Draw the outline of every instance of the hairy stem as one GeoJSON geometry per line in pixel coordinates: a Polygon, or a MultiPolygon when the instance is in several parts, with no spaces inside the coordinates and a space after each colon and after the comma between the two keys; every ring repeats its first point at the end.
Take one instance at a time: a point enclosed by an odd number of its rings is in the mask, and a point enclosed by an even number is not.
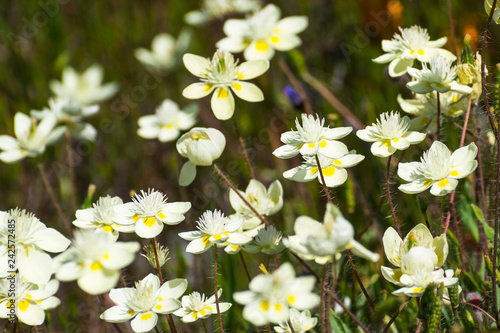
{"type": "Polygon", "coordinates": [[[239,191],[231,182],[224,173],[220,170],[218,166],[214,164],[214,168],[219,175],[228,185],[239,197],[249,208],[266,226],[270,226],[270,225],[266,218],[258,212],[256,210],[243,196],[239,191]]]}
{"type": "Polygon", "coordinates": [[[234,116],[232,118],[235,130],[238,137],[239,142],[244,156],[249,169],[250,174],[252,179],[256,179],[254,171],[250,161],[249,157],[244,141],[242,137],[237,123],[234,116]]]}
{"type": "Polygon", "coordinates": [[[214,267],[213,271],[214,277],[214,287],[216,304],[219,327],[221,333],[224,332],[223,327],[220,309],[219,302],[218,290],[217,279],[217,246],[218,245],[214,244],[214,267]]]}
{"type": "Polygon", "coordinates": [[[392,197],[390,189],[390,168],[392,155],[391,154],[388,158],[386,170],[386,184],[387,198],[388,202],[391,212],[392,217],[394,221],[395,227],[397,231],[401,238],[401,233],[399,221],[396,214],[394,206],[392,201],[392,197]]]}
{"type": "Polygon", "coordinates": [[[316,156],[315,156],[318,168],[318,171],[320,175],[322,185],[325,193],[327,197],[328,202],[331,203],[332,203],[332,199],[330,195],[328,187],[326,185],[322,169],[318,156],[317,154],[316,156]]]}
{"type": "Polygon", "coordinates": [[[62,208],[58,202],[47,176],[42,164],[38,164],[38,168],[40,172],[42,179],[42,180],[51,200],[57,211],[59,216],[61,219],[68,233],[72,238],[73,236],[73,232],[71,226],[62,209],[62,208]]]}
{"type": "Polygon", "coordinates": [[[370,310],[372,314],[375,312],[375,306],[371,298],[368,294],[363,284],[357,271],[350,252],[349,250],[346,250],[346,254],[351,268],[353,271],[355,278],[361,289],[364,295],[367,300],[370,310]]]}

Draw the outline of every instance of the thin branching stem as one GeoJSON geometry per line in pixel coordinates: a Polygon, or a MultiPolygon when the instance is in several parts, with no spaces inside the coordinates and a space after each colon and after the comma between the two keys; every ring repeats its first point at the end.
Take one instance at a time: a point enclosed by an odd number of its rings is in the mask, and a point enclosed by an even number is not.
{"type": "Polygon", "coordinates": [[[354,276],[360,287],[366,299],[372,314],[375,312],[375,306],[372,300],[364,286],[358,273],[349,250],[346,250],[346,254],[351,268],[353,271],[354,276]]]}
{"type": "Polygon", "coordinates": [[[320,94],[337,111],[341,114],[343,118],[357,130],[364,128],[366,126],[339,100],[336,97],[324,84],[312,75],[307,72],[302,75],[302,77],[305,81],[320,94]]]}
{"type": "Polygon", "coordinates": [[[239,191],[231,182],[224,173],[220,170],[218,166],[214,164],[214,168],[219,175],[228,185],[240,198],[247,206],[267,227],[270,226],[270,225],[267,219],[256,210],[243,196],[239,191]]]}
{"type": "Polygon", "coordinates": [[[250,283],[251,280],[251,277],[248,270],[244,257],[242,253],[242,251],[240,251],[239,254],[244,270],[247,277],[250,283]]]}
{"type": "Polygon", "coordinates": [[[456,57],[457,55],[457,48],[456,39],[454,21],[453,23],[452,7],[451,0],[446,0],[447,7],[447,11],[449,22],[450,29],[451,35],[451,39],[453,48],[453,52],[452,52],[456,57]]]}
{"type": "Polygon", "coordinates": [[[392,154],[388,158],[386,170],[386,184],[387,198],[388,202],[391,212],[392,218],[393,218],[396,229],[400,237],[402,236],[400,226],[399,220],[398,220],[395,209],[393,204],[392,197],[390,189],[390,170],[392,154]]]}
{"type": "Polygon", "coordinates": [[[325,181],[322,169],[318,155],[315,156],[316,159],[318,170],[321,180],[322,185],[325,193],[327,197],[328,202],[331,203],[332,203],[332,199],[330,195],[329,190],[325,182],[325,181]]]}
{"type": "MultiPolygon", "coordinates": [[[[469,118],[470,117],[471,105],[471,96],[469,93],[468,101],[468,105],[464,121],[464,125],[463,125],[459,148],[463,147],[467,130],[469,118]]],[[[444,233],[446,234],[449,227],[451,216],[451,210],[449,209],[447,213],[447,215],[445,223],[444,233]]],[[[454,202],[455,194],[455,190],[451,193],[450,198],[450,209],[454,202]]]]}
{"type": "Polygon", "coordinates": [[[203,319],[201,320],[204,328],[205,333],[208,333],[208,331],[205,320],[203,319]]]}
{"type": "Polygon", "coordinates": [[[256,179],[255,175],[245,144],[240,132],[239,127],[236,121],[234,115],[232,118],[235,130],[238,137],[239,142],[244,156],[249,169],[250,174],[252,179],[256,179]]]}
{"type": "Polygon", "coordinates": [[[327,333],[327,325],[329,325],[329,309],[326,305],[327,301],[327,292],[329,281],[330,265],[332,264],[328,263],[324,265],[320,287],[320,308],[321,330],[322,333],[327,333]]]}
{"type": "Polygon", "coordinates": [[[287,77],[292,85],[299,95],[302,101],[304,107],[304,111],[309,114],[313,115],[313,111],[312,108],[310,101],[304,89],[298,80],[288,66],[285,61],[281,59],[279,62],[280,67],[287,77]]]}
{"type": "Polygon", "coordinates": [[[66,140],[66,144],[67,160],[69,169],[71,188],[71,202],[73,210],[73,211],[77,211],[76,190],[76,185],[75,176],[74,163],[73,152],[71,144],[71,136],[69,131],[68,128],[65,132],[66,140]]]}
{"type": "MultiPolygon", "coordinates": [[[[153,237],[151,240],[153,248],[155,259],[156,267],[158,274],[159,279],[160,281],[160,285],[163,285],[163,278],[161,270],[161,267],[159,263],[159,257],[157,251],[157,246],[156,237],[153,237]]],[[[167,319],[171,333],[177,333],[175,323],[171,314],[166,314],[167,319]]]]}
{"type": "Polygon", "coordinates": [[[384,327],[383,332],[384,333],[388,332],[389,329],[399,315],[409,302],[411,300],[408,300],[401,304],[397,311],[391,318],[387,325],[384,327]]]}
{"type": "Polygon", "coordinates": [[[440,141],[441,122],[441,109],[440,100],[440,96],[439,92],[436,91],[437,101],[437,122],[436,137],[436,141],[440,141]]]}
{"type": "Polygon", "coordinates": [[[51,200],[57,211],[59,216],[61,219],[68,233],[72,238],[73,236],[73,232],[70,224],[62,209],[61,205],[59,203],[51,186],[43,166],[42,164],[38,164],[38,168],[40,172],[42,179],[42,180],[51,200]]]}
{"type": "Polygon", "coordinates": [[[350,311],[348,307],[346,307],[344,303],[340,300],[336,294],[331,292],[331,296],[334,300],[344,311],[347,315],[349,315],[358,326],[358,327],[366,333],[370,333],[370,332],[366,326],[362,323],[358,317],[350,311]]]}
{"type": "Polygon", "coordinates": [[[223,333],[224,331],[223,326],[220,309],[219,302],[218,290],[217,277],[217,264],[218,266],[217,259],[217,246],[215,243],[213,247],[214,249],[214,267],[213,271],[214,283],[214,288],[216,305],[218,321],[220,332],[223,333]]]}
{"type": "Polygon", "coordinates": [[[497,0],[493,0],[492,8],[489,14],[487,22],[483,35],[483,40],[481,50],[481,83],[484,103],[490,124],[495,137],[498,137],[498,130],[495,124],[494,118],[490,108],[486,88],[486,75],[485,60],[488,38],[489,26],[491,22],[493,14],[496,8],[497,0]]]}

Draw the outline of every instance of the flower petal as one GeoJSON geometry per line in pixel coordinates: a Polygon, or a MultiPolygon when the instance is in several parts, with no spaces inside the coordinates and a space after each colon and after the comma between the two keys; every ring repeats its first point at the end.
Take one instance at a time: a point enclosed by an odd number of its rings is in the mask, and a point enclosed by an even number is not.
{"type": "Polygon", "coordinates": [[[240,98],[247,101],[252,102],[259,102],[265,99],[264,98],[262,91],[255,85],[251,83],[239,81],[240,82],[234,82],[231,87],[234,93],[240,98]]]}
{"type": "Polygon", "coordinates": [[[211,102],[211,106],[214,113],[217,119],[221,120],[225,120],[229,119],[233,116],[235,107],[235,103],[234,98],[231,92],[226,88],[220,88],[222,87],[216,89],[212,97],[211,102]]]}
{"type": "Polygon", "coordinates": [[[189,99],[197,99],[202,98],[210,94],[213,90],[213,86],[210,85],[205,83],[193,83],[184,89],[182,93],[184,97],[185,97],[189,99]]]}

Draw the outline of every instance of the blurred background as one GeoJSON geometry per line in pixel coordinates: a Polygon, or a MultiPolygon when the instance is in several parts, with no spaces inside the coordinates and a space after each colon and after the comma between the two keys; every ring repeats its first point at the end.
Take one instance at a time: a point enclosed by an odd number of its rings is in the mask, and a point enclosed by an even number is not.
{"type": "MultiPolygon", "coordinates": [[[[154,188],[167,194],[169,201],[191,201],[193,206],[184,223],[174,227],[166,227],[159,240],[171,249],[171,259],[166,269],[168,278],[187,277],[191,289],[212,295],[211,282],[205,278],[210,273],[209,254],[194,256],[184,254],[186,242],[177,237],[178,232],[192,230],[198,217],[207,209],[219,209],[231,215],[227,187],[209,167],[198,168],[198,175],[194,183],[185,189],[178,186],[178,171],[185,160],[176,153],[175,144],[142,139],[137,134],[139,116],[154,113],[155,108],[167,97],[182,106],[194,103],[182,97],[182,90],[197,79],[185,69],[179,58],[173,70],[160,73],[149,71],[133,55],[137,47],[150,48],[153,37],[164,32],[177,37],[181,32],[190,39],[186,51],[209,58],[215,51],[215,43],[225,36],[222,30],[224,19],[216,19],[199,28],[184,23],[184,14],[201,6],[201,0],[126,1],[120,0],[94,1],[68,0],[13,1],[3,0],[0,7],[0,134],[13,135],[14,113],[43,109],[52,95],[48,82],[60,79],[63,67],[70,66],[81,72],[96,62],[104,67],[106,82],[117,82],[121,88],[114,97],[102,104],[98,114],[88,119],[99,132],[95,143],[72,141],[78,203],[84,203],[90,183],[96,186],[94,201],[101,195],[118,195],[127,202],[132,191],[154,188]]],[[[410,99],[405,79],[389,79],[384,65],[376,64],[370,60],[382,54],[381,41],[392,37],[399,28],[416,24],[427,28],[432,40],[448,36],[446,48],[452,52],[452,38],[445,0],[380,1],[277,0],[272,2],[281,8],[283,16],[307,15],[310,25],[301,35],[303,46],[289,53],[277,53],[268,72],[254,81],[264,92],[265,100],[257,104],[237,100],[235,118],[239,125],[259,180],[267,185],[278,178],[284,186],[284,206],[281,212],[271,218],[272,223],[286,234],[292,234],[294,219],[305,214],[321,221],[325,208],[325,199],[317,182],[302,184],[285,180],[282,172],[300,164],[300,159],[279,160],[271,154],[280,144],[279,138],[282,132],[295,128],[294,121],[303,111],[288,99],[283,89],[291,84],[279,63],[285,62],[304,87],[315,113],[327,118],[330,127],[350,125],[318,92],[300,78],[300,73],[308,73],[320,81],[364,124],[371,124],[380,113],[400,109],[395,96],[401,93],[410,99]]],[[[43,222],[64,232],[55,209],[49,199],[37,168],[41,162],[66,214],[73,221],[74,215],[70,202],[70,182],[66,145],[62,142],[49,148],[42,159],[26,159],[14,165],[0,164],[0,211],[19,206],[33,212],[43,222]]],[[[370,154],[368,145],[351,134],[342,141],[366,157],[365,161],[350,170],[350,180],[332,191],[335,201],[354,226],[358,235],[363,232],[363,243],[369,248],[383,254],[380,238],[384,230],[393,223],[386,203],[382,205],[380,214],[374,215],[383,193],[385,161],[370,154]]],[[[86,307],[90,303],[74,283],[62,284],[58,295],[63,302],[51,314],[42,330],[56,332],[83,332],[113,330],[97,319],[100,309],[86,307]]],[[[210,108],[209,97],[194,102],[200,106],[197,126],[218,128],[226,135],[227,148],[217,163],[240,189],[246,188],[250,177],[232,122],[216,120],[210,108]]],[[[487,18],[482,1],[451,1],[457,52],[461,50],[464,34],[471,34],[473,49],[477,47],[487,18]]],[[[395,287],[378,277],[379,268],[364,262],[358,269],[380,306],[378,318],[397,309],[399,303],[393,298],[384,298],[395,287]]],[[[422,220],[428,204],[436,201],[425,193],[418,207],[415,197],[402,194],[394,186],[395,200],[405,233],[422,220]]],[[[223,255],[220,280],[227,302],[233,290],[244,290],[248,286],[238,258],[223,255]]],[[[352,298],[352,308],[364,321],[370,321],[364,298],[357,296],[352,271],[343,271],[338,288],[352,298]]],[[[242,321],[240,307],[235,305],[226,316],[227,328],[230,332],[251,331],[242,321]]],[[[141,256],[126,272],[128,282],[143,278],[151,269],[141,256]]],[[[245,255],[252,275],[259,274],[258,265],[268,260],[266,255],[245,255]]],[[[451,123],[443,129],[451,148],[458,148],[457,129],[451,123]]],[[[416,161],[427,146],[425,142],[407,151],[404,161],[416,161]]],[[[497,46],[491,45],[486,62],[491,65],[498,60],[497,46]]],[[[409,310],[399,316],[398,322],[402,323],[416,315],[409,310]]],[[[476,241],[466,234],[464,241],[477,248],[476,241]]],[[[498,36],[498,26],[492,26],[493,40],[498,36]]],[[[484,167],[486,180],[490,174],[487,160],[484,167]]],[[[295,259],[284,252],[281,261],[295,259]]],[[[198,332],[196,323],[185,331],[198,332]]],[[[462,200],[476,202],[475,196],[462,200]]],[[[125,235],[124,240],[133,239],[134,235],[125,235]]],[[[484,118],[478,118],[479,127],[484,118]]]]}

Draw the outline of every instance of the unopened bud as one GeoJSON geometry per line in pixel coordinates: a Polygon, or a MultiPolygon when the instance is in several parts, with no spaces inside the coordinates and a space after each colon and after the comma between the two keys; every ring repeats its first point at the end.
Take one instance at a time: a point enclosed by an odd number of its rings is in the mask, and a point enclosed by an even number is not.
{"type": "Polygon", "coordinates": [[[159,245],[155,242],[151,242],[150,244],[143,247],[145,254],[141,254],[142,256],[146,258],[153,268],[157,270],[156,259],[155,255],[154,246],[156,246],[156,253],[158,256],[158,262],[161,268],[169,259],[168,257],[169,251],[170,250],[166,247],[159,245]]]}

